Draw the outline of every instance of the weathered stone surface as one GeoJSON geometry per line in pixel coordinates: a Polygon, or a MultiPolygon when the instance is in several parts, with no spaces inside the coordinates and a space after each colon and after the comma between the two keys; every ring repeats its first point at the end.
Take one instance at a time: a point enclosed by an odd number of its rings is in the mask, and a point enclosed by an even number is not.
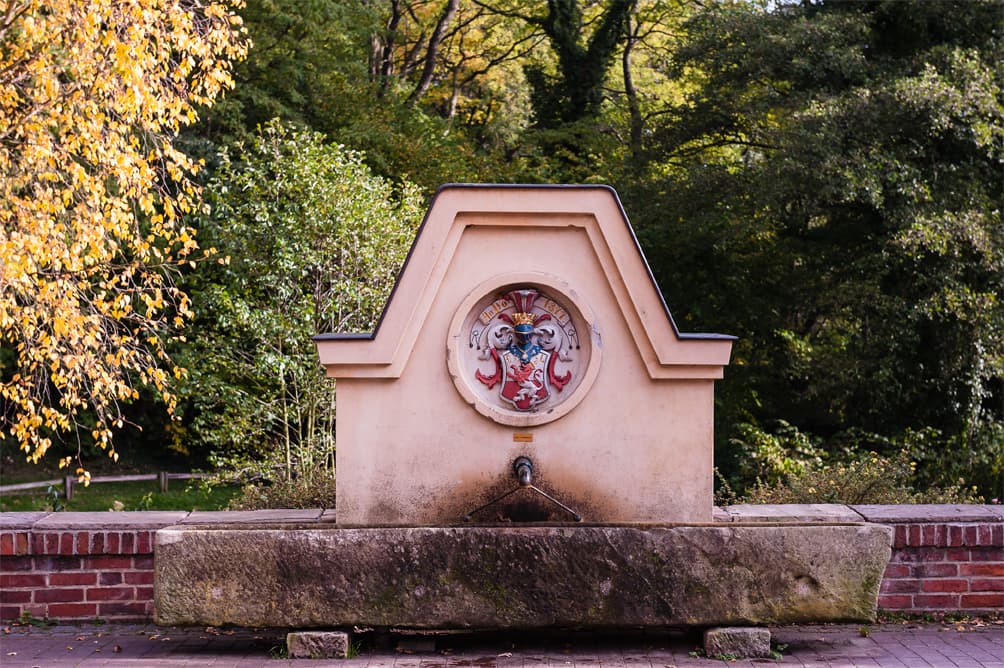
{"type": "Polygon", "coordinates": [[[767,628],[753,627],[726,627],[707,629],[704,634],[704,648],[706,656],[710,658],[736,659],[753,658],[762,658],[770,656],[770,632],[767,628]]]}
{"type": "Polygon", "coordinates": [[[879,583],[890,554],[891,528],[871,525],[718,525],[692,526],[581,526],[316,529],[171,527],[157,532],[155,556],[155,619],[162,625],[236,625],[308,628],[360,625],[423,628],[513,628],[696,625],[755,625],[796,622],[870,620],[874,615],[879,583]]]}
{"type": "Polygon", "coordinates": [[[307,632],[302,631],[287,633],[287,650],[290,658],[307,658],[314,659],[345,658],[348,652],[349,638],[347,633],[334,631],[319,631],[307,632]]]}
{"type": "Polygon", "coordinates": [[[862,522],[863,517],[847,506],[842,504],[741,504],[728,506],[724,509],[728,514],[731,521],[736,522],[822,522],[827,523],[850,522],[862,522]]]}
{"type": "Polygon", "coordinates": [[[189,511],[136,511],[114,512],[52,512],[33,524],[33,529],[37,530],[105,528],[110,530],[119,529],[156,529],[173,525],[182,521],[189,515],[189,511]]]}
{"type": "Polygon", "coordinates": [[[715,506],[713,509],[713,513],[712,517],[714,522],[730,522],[732,519],[728,512],[722,507],[715,506]]]}
{"type": "Polygon", "coordinates": [[[5,530],[18,530],[31,529],[35,523],[47,516],[50,513],[44,512],[4,512],[0,514],[0,529],[5,530]]]}
{"type": "Polygon", "coordinates": [[[322,509],[315,508],[313,509],[274,509],[251,511],[234,511],[230,510],[218,511],[193,511],[184,519],[178,524],[242,524],[289,523],[293,522],[300,523],[318,521],[322,515],[322,509]]]}
{"type": "Polygon", "coordinates": [[[855,505],[850,507],[870,522],[895,523],[950,522],[993,521],[998,518],[991,505],[967,504],[901,504],[899,505],[855,505]]]}

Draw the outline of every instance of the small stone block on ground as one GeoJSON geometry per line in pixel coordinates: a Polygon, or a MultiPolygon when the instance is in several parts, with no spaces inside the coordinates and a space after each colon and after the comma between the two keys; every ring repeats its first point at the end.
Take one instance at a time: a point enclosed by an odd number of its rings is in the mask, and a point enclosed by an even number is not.
{"type": "Polygon", "coordinates": [[[755,658],[766,658],[770,656],[770,632],[768,628],[754,627],[720,627],[706,630],[704,634],[704,647],[706,656],[710,658],[740,659],[755,658]]]}
{"type": "Polygon", "coordinates": [[[333,631],[288,632],[286,640],[289,658],[329,659],[334,658],[346,658],[349,646],[349,633],[333,631]]]}

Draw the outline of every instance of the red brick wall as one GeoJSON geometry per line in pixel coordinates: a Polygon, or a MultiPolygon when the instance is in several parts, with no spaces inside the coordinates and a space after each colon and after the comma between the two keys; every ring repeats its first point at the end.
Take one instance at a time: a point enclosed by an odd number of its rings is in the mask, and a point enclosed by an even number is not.
{"type": "Polygon", "coordinates": [[[26,612],[37,618],[64,619],[146,620],[153,616],[153,529],[111,531],[88,529],[75,531],[67,530],[42,531],[18,530],[0,532],[0,619],[16,619],[26,612]]]}
{"type": "Polygon", "coordinates": [[[917,612],[933,611],[1004,612],[1004,522],[984,522],[979,523],[916,523],[895,525],[893,553],[881,585],[879,607],[886,610],[917,612]]]}
{"type": "MultiPolygon", "coordinates": [[[[322,518],[321,510],[263,511],[256,513],[0,513],[0,619],[14,620],[26,612],[38,618],[121,621],[150,620],[153,610],[153,538],[157,528],[179,523],[238,522],[244,523],[292,521],[302,525],[322,518]]],[[[880,588],[879,607],[884,610],[913,613],[944,611],[1004,614],[1004,513],[999,507],[977,506],[767,506],[729,508],[734,515],[753,514],[752,522],[780,514],[785,520],[863,520],[894,525],[893,553],[880,588]]]]}

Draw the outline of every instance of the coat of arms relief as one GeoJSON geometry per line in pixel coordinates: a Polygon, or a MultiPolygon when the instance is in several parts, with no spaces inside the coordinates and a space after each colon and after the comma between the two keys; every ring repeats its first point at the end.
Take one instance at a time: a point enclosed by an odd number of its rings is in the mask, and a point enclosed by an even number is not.
{"type": "Polygon", "coordinates": [[[556,401],[555,395],[561,393],[577,373],[576,352],[579,348],[579,337],[569,311],[552,297],[532,287],[508,290],[496,296],[474,319],[469,332],[470,347],[478,351],[474,378],[490,390],[497,388],[497,399],[503,407],[520,412],[537,411],[556,401]]]}

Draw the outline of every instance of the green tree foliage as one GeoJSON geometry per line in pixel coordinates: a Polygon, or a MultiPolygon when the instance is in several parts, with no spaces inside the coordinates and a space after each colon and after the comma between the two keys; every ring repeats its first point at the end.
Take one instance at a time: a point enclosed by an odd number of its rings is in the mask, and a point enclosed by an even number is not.
{"type": "Polygon", "coordinates": [[[225,101],[206,111],[198,127],[199,136],[218,145],[225,145],[240,141],[252,141],[259,127],[276,118],[324,132],[331,129],[334,119],[346,113],[343,86],[350,82],[357,85],[366,81],[367,62],[360,48],[378,28],[380,17],[375,7],[365,2],[342,2],[335,0],[249,0],[240,12],[252,43],[249,55],[234,71],[235,90],[225,101]]]}
{"type": "Polygon", "coordinates": [[[1004,469],[1004,236],[1000,211],[1004,195],[1004,103],[1000,4],[976,0],[919,3],[829,0],[758,10],[746,3],[714,3],[688,23],[689,41],[673,62],[678,76],[697,73],[699,86],[683,104],[668,108],[654,145],[661,150],[654,167],[665,174],[639,186],[647,193],[643,237],[672,307],[681,320],[742,335],[725,390],[725,421],[764,423],[782,418],[837,445],[836,435],[853,427],[874,434],[857,445],[914,443],[930,482],[952,483],[947,477],[962,473],[986,491],[999,490],[1004,469]]]}
{"type": "Polygon", "coordinates": [[[684,0],[552,0],[499,0],[492,2],[475,0],[477,5],[491,9],[493,15],[524,26],[543,41],[537,48],[528,51],[521,61],[532,105],[522,133],[505,148],[515,159],[511,173],[522,181],[611,183],[629,193],[647,161],[652,123],[664,115],[667,103],[679,101],[690,77],[670,76],[666,65],[679,42],[681,23],[697,6],[684,0]]]}
{"type": "Polygon", "coordinates": [[[604,116],[609,119],[620,143],[630,151],[623,161],[631,172],[645,164],[647,146],[652,134],[650,130],[653,121],[663,114],[667,105],[680,104],[689,86],[689,77],[671,73],[666,66],[679,46],[682,33],[681,27],[687,17],[694,13],[694,5],[682,0],[638,0],[634,12],[625,18],[625,40],[620,52],[618,67],[614,67],[607,85],[610,104],[604,116]]]}
{"type": "Polygon", "coordinates": [[[483,145],[493,146],[502,138],[510,138],[522,127],[528,97],[519,84],[523,80],[514,60],[534,45],[533,36],[514,23],[514,28],[468,2],[461,3],[452,14],[448,10],[457,0],[249,0],[241,14],[253,45],[248,60],[236,69],[234,95],[209,113],[188,140],[194,149],[211,157],[216,147],[250,139],[263,124],[274,117],[324,134],[332,140],[365,152],[367,162],[379,175],[416,182],[430,193],[443,182],[485,180],[485,172],[507,171],[505,156],[481,151],[483,145]]]}
{"type": "Polygon", "coordinates": [[[415,185],[395,185],[370,173],[360,154],[325,142],[318,133],[290,131],[278,123],[270,123],[253,141],[225,153],[205,192],[211,212],[197,221],[203,243],[217,247],[223,261],[201,265],[187,280],[197,320],[196,330],[183,354],[191,374],[182,391],[187,432],[178,435],[182,443],[200,443],[226,455],[276,456],[288,473],[307,479],[318,469],[333,466],[334,382],[323,377],[311,336],[323,331],[371,331],[382,309],[415,232],[423,208],[415,185]]]}
{"type": "MultiPolygon", "coordinates": [[[[185,149],[207,158],[210,213],[197,217],[200,244],[219,247],[231,265],[201,265],[185,278],[198,318],[181,362],[190,369],[182,420],[170,429],[180,448],[229,452],[278,450],[293,465],[301,444],[328,442],[309,453],[330,451],[332,384],[319,378],[309,336],[320,331],[366,329],[378,310],[419,213],[413,182],[426,193],[449,181],[606,182],[617,187],[674,314],[685,331],[724,331],[740,336],[726,380],[718,385],[718,462],[735,484],[807,479],[854,460],[867,469],[872,451],[891,462],[905,450],[917,469],[897,468],[916,488],[970,482],[988,497],[1004,495],[1004,246],[1001,205],[1004,196],[1004,60],[1000,0],[724,0],[249,0],[241,13],[254,47],[234,72],[235,89],[225,102],[205,110],[185,149]],[[260,126],[277,116],[302,131],[260,126]]],[[[155,395],[140,388],[140,399],[125,411],[154,443],[160,430],[145,417],[155,395]]]]}
{"type": "MultiPolygon", "coordinates": [[[[662,5],[661,0],[605,0],[582,2],[578,0],[504,0],[492,1],[472,0],[493,16],[508,19],[511,25],[521,25],[540,40],[540,47],[529,51],[521,62],[532,108],[526,119],[527,128],[509,149],[509,154],[519,158],[520,181],[603,182],[618,169],[610,163],[622,152],[617,134],[603,116],[605,102],[618,94],[607,86],[623,43],[637,43],[638,36],[631,21],[640,6],[662,5]]],[[[639,96],[627,77],[626,94],[634,114],[632,121],[640,117],[637,107],[639,96]]]]}
{"type": "MultiPolygon", "coordinates": [[[[548,2],[537,0],[309,0],[250,0],[241,14],[255,48],[235,73],[235,95],[206,115],[196,138],[220,145],[246,139],[273,116],[323,133],[334,140],[364,151],[369,165],[381,175],[414,181],[430,192],[446,181],[607,181],[616,171],[628,137],[634,152],[640,151],[644,122],[659,111],[654,103],[667,92],[667,79],[660,69],[666,59],[676,22],[689,11],[681,0],[564,0],[548,2]]],[[[207,157],[213,155],[213,145],[197,149],[207,157]]]]}
{"type": "Polygon", "coordinates": [[[524,20],[539,27],[546,35],[556,58],[556,70],[549,74],[539,66],[527,67],[527,73],[533,92],[533,100],[537,126],[551,129],[597,115],[604,97],[603,86],[615,58],[617,47],[626,37],[626,22],[637,0],[611,0],[602,7],[590,34],[586,34],[587,28],[581,3],[576,0],[549,0],[543,15],[521,15],[524,20]]]}

